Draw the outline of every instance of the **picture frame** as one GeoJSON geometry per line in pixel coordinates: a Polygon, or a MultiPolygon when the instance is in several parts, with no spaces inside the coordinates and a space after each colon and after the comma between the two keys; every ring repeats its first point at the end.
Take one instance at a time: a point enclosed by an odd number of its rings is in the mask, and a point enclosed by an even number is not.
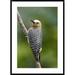
{"type": "Polygon", "coordinates": [[[65,42],[64,35],[65,30],[64,25],[64,17],[65,17],[64,13],[64,9],[65,5],[64,0],[59,1],[61,0],[54,1],[31,1],[17,0],[18,1],[14,0],[11,0],[10,3],[10,73],[11,75],[15,75],[16,73],[16,75],[23,74],[53,74],[58,75],[56,74],[60,75],[58,74],[63,75],[64,75],[65,71],[65,61],[63,60],[65,60],[64,45],[64,40],[65,42]],[[23,68],[17,68],[16,64],[17,66],[17,44],[16,46],[17,40],[17,33],[16,35],[17,31],[16,29],[17,25],[17,7],[29,7],[27,6],[32,7],[30,6],[34,7],[38,6],[43,7],[48,7],[49,4],[49,7],[54,7],[52,6],[57,7],[58,7],[58,10],[57,10],[59,14],[56,16],[58,16],[58,20],[56,21],[58,21],[57,26],[58,24],[58,28],[57,32],[59,36],[58,37],[58,43],[61,43],[59,44],[58,45],[58,49],[59,49],[57,54],[60,54],[56,56],[58,56],[58,63],[57,61],[58,65],[58,68],[54,69],[56,68],[43,68],[39,69],[41,68],[37,69],[29,68],[30,69],[26,68],[25,69],[23,68]],[[35,2],[35,4],[33,3],[35,2]],[[16,24],[16,28],[15,26],[16,24]],[[60,34],[59,32],[60,30],[60,34]],[[62,67],[59,67],[60,66],[62,67]]]}

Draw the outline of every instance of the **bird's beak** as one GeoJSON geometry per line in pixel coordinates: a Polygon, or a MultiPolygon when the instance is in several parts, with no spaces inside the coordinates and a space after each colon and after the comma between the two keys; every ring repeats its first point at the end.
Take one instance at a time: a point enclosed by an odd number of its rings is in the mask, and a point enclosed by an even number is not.
{"type": "Polygon", "coordinates": [[[31,21],[32,23],[36,23],[32,20],[31,21]]]}

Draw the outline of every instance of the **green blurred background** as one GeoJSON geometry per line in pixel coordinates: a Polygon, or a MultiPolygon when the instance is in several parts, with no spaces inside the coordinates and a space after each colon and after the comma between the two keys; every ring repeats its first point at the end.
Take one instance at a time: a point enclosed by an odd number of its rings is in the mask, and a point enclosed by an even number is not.
{"type": "MultiPolygon", "coordinates": [[[[21,16],[23,21],[27,28],[27,30],[30,26],[31,28],[31,24],[30,20],[33,19],[39,19],[42,23],[42,30],[43,34],[42,39],[43,37],[42,45],[41,60],[42,69],[43,68],[56,68],[58,67],[57,62],[58,64],[57,60],[58,62],[57,55],[57,7],[19,7],[17,8],[21,16]]],[[[28,42],[27,44],[27,40],[24,33],[23,32],[23,31],[20,25],[19,24],[18,22],[17,24],[17,67],[20,68],[35,68],[36,66],[34,56],[33,56],[31,48],[30,49],[28,42]]]]}

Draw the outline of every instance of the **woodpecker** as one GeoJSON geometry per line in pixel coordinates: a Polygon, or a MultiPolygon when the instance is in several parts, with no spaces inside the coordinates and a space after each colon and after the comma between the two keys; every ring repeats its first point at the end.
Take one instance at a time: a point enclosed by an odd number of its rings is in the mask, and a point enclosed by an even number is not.
{"type": "Polygon", "coordinates": [[[42,34],[41,21],[37,20],[31,20],[32,24],[32,25],[28,30],[28,38],[30,46],[32,50],[32,52],[36,61],[36,63],[40,65],[39,62],[40,64],[40,55],[42,48],[42,34]]]}

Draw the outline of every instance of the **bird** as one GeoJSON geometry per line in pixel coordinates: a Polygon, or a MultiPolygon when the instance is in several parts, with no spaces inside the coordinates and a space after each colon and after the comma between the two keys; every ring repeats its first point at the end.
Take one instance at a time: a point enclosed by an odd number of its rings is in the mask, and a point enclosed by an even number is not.
{"type": "Polygon", "coordinates": [[[40,59],[40,54],[42,50],[42,25],[40,20],[34,19],[36,20],[31,20],[32,24],[30,28],[28,30],[28,41],[32,50],[32,52],[34,56],[36,63],[37,67],[40,68],[41,68],[40,59]]]}

